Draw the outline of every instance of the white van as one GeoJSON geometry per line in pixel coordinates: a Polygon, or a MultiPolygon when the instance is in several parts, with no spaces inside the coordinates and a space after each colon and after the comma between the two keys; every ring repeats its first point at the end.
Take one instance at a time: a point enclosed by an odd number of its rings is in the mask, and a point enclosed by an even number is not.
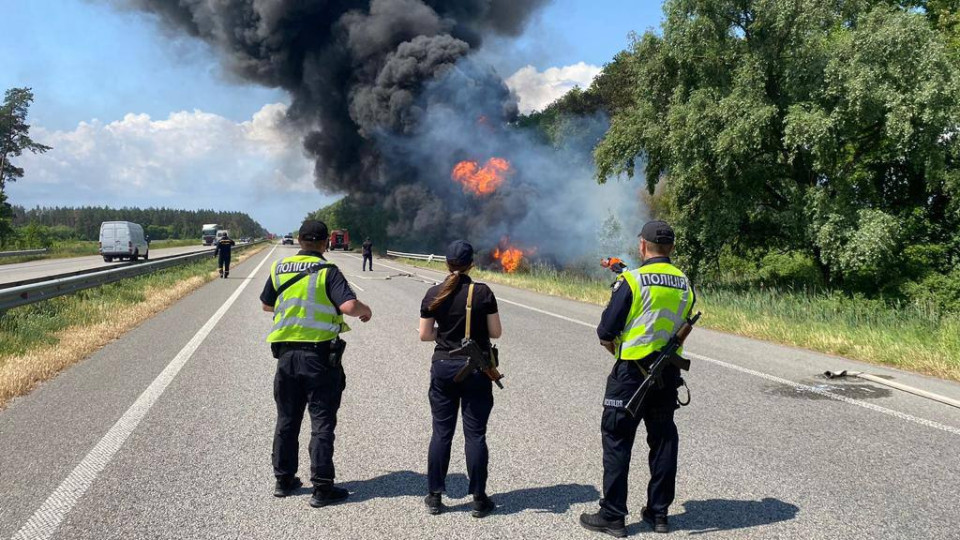
{"type": "Polygon", "coordinates": [[[132,262],[140,258],[147,260],[149,256],[149,247],[143,229],[139,224],[123,221],[110,221],[101,223],[99,245],[99,250],[105,262],[111,262],[115,259],[122,260],[128,257],[132,262]]]}

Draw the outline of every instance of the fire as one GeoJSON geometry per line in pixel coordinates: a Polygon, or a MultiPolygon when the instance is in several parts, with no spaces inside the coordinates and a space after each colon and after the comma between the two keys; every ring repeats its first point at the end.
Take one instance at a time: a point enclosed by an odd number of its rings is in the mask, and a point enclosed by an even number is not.
{"type": "Polygon", "coordinates": [[[491,256],[499,262],[505,272],[509,273],[513,273],[517,271],[524,260],[524,257],[535,253],[536,249],[525,250],[510,244],[509,237],[503,237],[498,246],[491,252],[491,256]]]}
{"type": "Polygon", "coordinates": [[[489,195],[495,192],[505,180],[507,175],[511,172],[511,165],[505,158],[492,157],[481,167],[478,162],[469,160],[460,162],[455,165],[451,173],[453,179],[464,186],[464,191],[479,195],[489,195]]]}

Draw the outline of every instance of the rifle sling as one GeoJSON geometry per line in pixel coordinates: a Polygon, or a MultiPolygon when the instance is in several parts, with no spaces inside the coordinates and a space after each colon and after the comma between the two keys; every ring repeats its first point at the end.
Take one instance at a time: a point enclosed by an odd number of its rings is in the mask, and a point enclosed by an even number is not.
{"type": "Polygon", "coordinates": [[[465,339],[469,340],[471,336],[472,303],[474,288],[474,283],[471,283],[468,288],[467,303],[466,310],[465,335],[465,339]]]}
{"type": "Polygon", "coordinates": [[[328,268],[334,268],[332,264],[321,263],[313,265],[302,271],[290,279],[280,285],[280,286],[276,291],[278,298],[288,289],[297,282],[310,274],[318,272],[323,269],[328,268]]]}

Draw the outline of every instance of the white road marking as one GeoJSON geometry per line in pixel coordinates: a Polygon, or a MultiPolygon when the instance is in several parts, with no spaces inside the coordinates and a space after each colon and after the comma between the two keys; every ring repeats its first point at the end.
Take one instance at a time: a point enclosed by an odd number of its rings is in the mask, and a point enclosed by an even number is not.
{"type": "Polygon", "coordinates": [[[263,266],[268,261],[276,246],[261,262],[171,361],[166,367],[77,466],[12,538],[12,540],[45,540],[51,538],[67,515],[92,484],[100,472],[105,468],[183,367],[263,266]]]}
{"type": "MultiPolygon", "coordinates": [[[[835,394],[823,389],[801,384],[772,375],[694,353],[688,351],[687,354],[691,357],[726,368],[781,384],[789,385],[800,390],[815,393],[837,401],[857,406],[924,426],[954,434],[960,436],[960,429],[890,409],[867,402],[835,394]]],[[[502,298],[497,297],[499,301],[586,327],[595,328],[596,325],[502,298]]],[[[400,271],[404,270],[380,263],[384,266],[400,271]]]]}
{"type": "Polygon", "coordinates": [[[363,288],[358,285],[353,281],[349,281],[348,279],[348,284],[352,287],[357,289],[361,292],[365,292],[363,288]]]}

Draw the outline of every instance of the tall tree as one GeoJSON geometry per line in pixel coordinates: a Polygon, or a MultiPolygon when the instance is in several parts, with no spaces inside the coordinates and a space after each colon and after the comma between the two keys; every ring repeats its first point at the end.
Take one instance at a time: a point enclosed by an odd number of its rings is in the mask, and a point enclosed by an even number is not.
{"type": "Polygon", "coordinates": [[[960,119],[960,79],[947,23],[927,10],[926,4],[944,5],[952,2],[903,2],[876,0],[666,0],[663,33],[648,32],[636,40],[630,52],[635,80],[632,105],[613,117],[611,129],[595,151],[599,181],[620,175],[632,176],[641,166],[650,192],[663,181],[681,238],[695,271],[708,268],[726,247],[740,251],[786,249],[808,251],[831,279],[875,281],[897,257],[888,250],[906,240],[923,242],[960,224],[950,212],[950,190],[956,191],[956,132],[960,119]]]}
{"type": "Polygon", "coordinates": [[[15,181],[23,177],[24,171],[12,163],[12,159],[21,155],[25,150],[34,153],[44,153],[52,148],[36,142],[30,138],[29,133],[30,126],[26,122],[29,107],[34,97],[30,88],[13,88],[6,91],[3,104],[0,108],[0,245],[6,240],[12,230],[10,225],[12,214],[5,192],[6,183],[15,181]]]}

